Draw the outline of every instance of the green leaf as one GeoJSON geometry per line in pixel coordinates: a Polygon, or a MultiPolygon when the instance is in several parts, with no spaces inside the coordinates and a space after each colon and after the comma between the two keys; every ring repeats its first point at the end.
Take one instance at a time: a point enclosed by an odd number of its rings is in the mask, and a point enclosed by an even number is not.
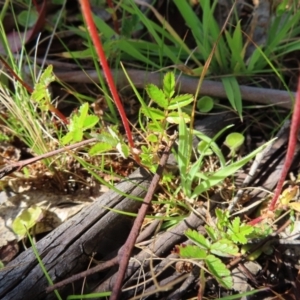
{"type": "Polygon", "coordinates": [[[174,95],[175,91],[175,78],[174,73],[170,72],[169,72],[164,76],[163,85],[163,89],[165,96],[169,99],[174,95]]]}
{"type": "Polygon", "coordinates": [[[28,11],[27,10],[23,10],[22,12],[18,14],[17,19],[19,24],[24,27],[27,28],[33,27],[37,21],[38,17],[38,14],[36,10],[34,9],[32,9],[28,11]]]}
{"type": "Polygon", "coordinates": [[[199,142],[197,148],[198,151],[201,155],[201,153],[205,156],[209,156],[213,154],[213,152],[208,143],[202,140],[202,141],[199,142]]]}
{"type": "Polygon", "coordinates": [[[218,207],[215,211],[217,219],[217,226],[219,230],[223,230],[225,228],[223,227],[227,227],[229,223],[229,212],[227,211],[222,210],[219,208],[218,207]]]}
{"type": "Polygon", "coordinates": [[[42,217],[42,209],[37,206],[33,206],[28,208],[24,209],[20,215],[16,217],[12,224],[12,228],[15,233],[21,237],[25,236],[27,231],[28,230],[37,224],[37,223],[42,217]]]}
{"type": "Polygon", "coordinates": [[[233,281],[230,272],[226,267],[226,265],[218,258],[213,255],[208,255],[205,261],[208,268],[208,269],[220,284],[224,287],[228,289],[232,289],[233,281]]]}
{"type": "Polygon", "coordinates": [[[168,101],[165,96],[164,92],[155,85],[153,84],[148,84],[146,87],[146,91],[150,98],[156,103],[163,108],[167,108],[168,106],[168,101]]]}
{"type": "Polygon", "coordinates": [[[99,122],[99,118],[97,116],[93,115],[89,115],[88,117],[87,115],[83,123],[82,129],[85,130],[93,127],[99,122]]]}
{"type": "Polygon", "coordinates": [[[255,228],[251,226],[243,223],[242,224],[239,217],[236,217],[232,222],[231,226],[228,226],[227,234],[229,235],[234,242],[238,242],[242,244],[246,244],[247,242],[247,236],[251,234],[255,228]]]}
{"type": "Polygon", "coordinates": [[[234,109],[238,112],[241,119],[242,119],[242,99],[239,85],[235,77],[223,77],[222,80],[223,85],[228,99],[234,109]]]}
{"type": "Polygon", "coordinates": [[[74,122],[76,119],[76,126],[79,127],[83,128],[84,123],[86,118],[88,114],[88,111],[89,107],[88,103],[84,103],[79,109],[79,112],[77,117],[77,119],[75,115],[74,118],[74,122]]]}
{"type": "Polygon", "coordinates": [[[119,142],[116,147],[116,148],[123,158],[128,158],[130,152],[128,146],[126,144],[119,142]]]}
{"type": "Polygon", "coordinates": [[[273,141],[271,140],[264,144],[248,155],[237,161],[215,172],[210,176],[207,177],[207,180],[203,180],[196,188],[193,192],[193,198],[197,197],[197,196],[211,188],[211,187],[216,185],[226,178],[227,177],[232,175],[242,167],[248,162],[258,153],[270,143],[273,141]]]}
{"type": "Polygon", "coordinates": [[[189,94],[182,94],[184,95],[179,95],[171,99],[171,100],[168,106],[167,107],[168,110],[173,110],[183,107],[187,106],[189,104],[194,101],[194,99],[193,95],[189,94]]]}
{"type": "Polygon", "coordinates": [[[190,116],[188,114],[181,112],[181,114],[175,111],[173,111],[169,113],[166,119],[169,123],[174,124],[179,124],[180,120],[184,120],[185,123],[189,123],[190,121],[190,116]]]}
{"type": "Polygon", "coordinates": [[[148,107],[147,109],[143,108],[142,107],[141,111],[144,115],[152,120],[163,120],[165,117],[164,112],[161,110],[157,108],[148,107]]]}
{"type": "Polygon", "coordinates": [[[102,143],[98,143],[92,146],[89,151],[89,155],[92,155],[90,156],[96,155],[109,151],[113,149],[112,145],[108,143],[100,142],[102,143]]]}
{"type": "Polygon", "coordinates": [[[227,239],[222,239],[218,241],[211,245],[211,252],[216,255],[224,257],[228,257],[237,255],[239,252],[239,248],[231,241],[227,239]]]}
{"type": "Polygon", "coordinates": [[[105,131],[100,134],[97,134],[91,133],[91,136],[95,137],[99,142],[105,143],[111,145],[112,148],[116,146],[119,140],[114,137],[108,132],[105,131]]]}
{"type": "Polygon", "coordinates": [[[72,132],[72,139],[74,142],[78,142],[82,141],[83,136],[83,132],[81,128],[78,128],[73,131],[72,132]]]}
{"type": "MultiPolygon", "coordinates": [[[[178,150],[177,154],[174,152],[178,166],[182,184],[183,191],[186,196],[189,197],[191,190],[191,184],[192,184],[188,179],[188,174],[187,170],[189,165],[191,154],[192,136],[189,131],[183,119],[180,119],[179,126],[178,150]]],[[[180,108],[179,107],[179,112],[181,112],[180,108]]]]}
{"type": "Polygon", "coordinates": [[[217,231],[215,227],[211,227],[211,226],[206,225],[204,226],[206,231],[208,235],[211,239],[212,241],[216,241],[219,237],[218,231],[217,231]]]}
{"type": "Polygon", "coordinates": [[[188,229],[185,233],[186,236],[196,244],[203,248],[208,249],[210,248],[210,243],[207,238],[206,238],[201,234],[194,230],[188,229]]]}
{"type": "Polygon", "coordinates": [[[229,134],[228,134],[225,140],[224,144],[228,147],[233,151],[237,151],[243,144],[245,139],[244,135],[238,132],[233,132],[229,134]]]}
{"type": "Polygon", "coordinates": [[[207,254],[205,250],[201,249],[197,246],[193,245],[185,245],[183,246],[178,246],[179,252],[180,257],[184,258],[197,259],[205,259],[207,256],[207,254]]]}
{"type": "Polygon", "coordinates": [[[212,110],[214,105],[214,102],[212,98],[208,96],[202,96],[197,102],[197,108],[200,112],[205,113],[206,113],[212,110]]]}
{"type": "Polygon", "coordinates": [[[55,76],[53,74],[53,66],[51,65],[49,65],[44,71],[41,76],[40,75],[39,83],[45,87],[49,87],[48,86],[51,82],[55,81],[55,76]]]}
{"type": "Polygon", "coordinates": [[[73,140],[73,132],[69,132],[63,137],[62,137],[61,141],[63,145],[65,145],[69,143],[73,140]]]}

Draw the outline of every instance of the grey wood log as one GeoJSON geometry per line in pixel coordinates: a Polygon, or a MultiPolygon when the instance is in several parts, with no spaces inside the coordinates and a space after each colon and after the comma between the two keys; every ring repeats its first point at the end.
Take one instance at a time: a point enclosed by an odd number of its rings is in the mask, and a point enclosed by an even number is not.
{"type": "MultiPolygon", "coordinates": [[[[127,212],[136,213],[140,207],[141,201],[136,200],[136,196],[142,200],[149,186],[151,179],[151,175],[144,170],[139,168],[124,181],[117,185],[115,190],[111,190],[96,199],[94,203],[84,209],[38,242],[36,246],[46,268],[52,280],[55,282],[86,269],[90,260],[90,257],[94,251],[101,257],[105,257],[122,246],[131,228],[134,218],[123,215],[112,211],[106,208],[114,209],[127,212]]],[[[43,273],[31,248],[22,253],[15,259],[7,265],[4,269],[0,270],[0,299],[4,300],[17,299],[27,300],[36,299],[54,299],[54,293],[46,294],[45,289],[48,285],[47,281],[43,273]]],[[[65,288],[59,291],[63,295],[70,292],[65,288]]]]}

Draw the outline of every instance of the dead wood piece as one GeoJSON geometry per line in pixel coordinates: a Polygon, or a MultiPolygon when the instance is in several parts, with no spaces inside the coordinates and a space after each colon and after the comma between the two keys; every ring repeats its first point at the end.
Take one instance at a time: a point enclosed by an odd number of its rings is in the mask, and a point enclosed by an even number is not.
{"type": "MultiPolygon", "coordinates": [[[[103,257],[122,246],[132,226],[133,218],[112,211],[107,208],[136,213],[141,204],[136,198],[143,198],[149,186],[151,179],[151,174],[140,168],[113,189],[95,200],[95,202],[88,207],[84,208],[79,214],[70,219],[37,243],[38,252],[53,282],[55,282],[81,271],[86,268],[93,252],[97,252],[98,256],[103,257]]],[[[0,298],[5,300],[14,299],[54,299],[54,293],[46,295],[45,289],[48,285],[47,281],[43,273],[31,248],[21,254],[0,271],[0,298]]],[[[70,292],[66,287],[60,291],[63,295],[70,292]]]]}
{"type": "MultiPolygon", "coordinates": [[[[127,281],[124,287],[134,286],[136,283],[136,279],[140,277],[139,272],[141,267],[146,274],[144,276],[151,276],[151,271],[147,274],[150,266],[150,262],[153,257],[165,257],[169,255],[175,245],[182,243],[186,240],[184,233],[187,229],[196,229],[204,223],[203,219],[198,215],[193,212],[189,216],[174,227],[160,235],[157,236],[154,241],[150,245],[146,247],[130,261],[127,270],[127,272],[125,276],[127,281]]],[[[94,292],[100,292],[107,291],[111,290],[116,278],[116,273],[109,278],[104,281],[94,292]]],[[[133,290],[126,291],[126,294],[122,294],[122,299],[127,299],[133,296],[136,291],[138,294],[141,290],[133,288],[133,290]]],[[[221,200],[220,196],[216,195],[213,199],[217,201],[211,203],[211,209],[215,209],[214,208],[217,202],[221,200]]],[[[197,213],[202,215],[205,219],[205,211],[202,207],[197,210],[197,213]]],[[[167,260],[163,260],[162,264],[168,261],[167,260]]],[[[143,285],[141,289],[144,287],[143,285]]]]}
{"type": "MultiPolygon", "coordinates": [[[[249,101],[267,105],[270,104],[289,109],[291,109],[293,104],[293,99],[296,93],[279,90],[253,87],[241,85],[240,88],[242,99],[249,101]]],[[[55,74],[61,81],[72,82],[90,83],[94,81],[99,82],[99,76],[98,72],[93,70],[65,72],[66,71],[55,70],[55,74]]],[[[157,85],[158,87],[162,87],[162,77],[160,73],[152,73],[139,70],[130,69],[126,71],[131,80],[136,88],[144,88],[147,83],[151,83],[157,85]]],[[[222,83],[220,82],[208,80],[204,80],[200,90],[199,95],[205,95],[213,97],[227,98],[225,89],[222,83]]],[[[181,93],[188,93],[195,94],[199,79],[194,77],[182,76],[177,78],[179,83],[177,87],[181,93]]],[[[123,88],[129,85],[127,78],[122,71],[115,70],[114,75],[117,85],[123,88]]]]}
{"type": "Polygon", "coordinates": [[[170,153],[171,148],[174,142],[174,139],[166,148],[164,153],[161,158],[155,174],[154,175],[146,195],[144,199],[138,214],[135,220],[131,230],[127,239],[123,246],[118,253],[119,261],[119,266],[118,275],[116,279],[115,285],[110,296],[110,300],[115,300],[119,299],[121,292],[122,283],[124,278],[130,257],[138,236],[147,212],[150,204],[160,180],[165,166],[170,153]]]}

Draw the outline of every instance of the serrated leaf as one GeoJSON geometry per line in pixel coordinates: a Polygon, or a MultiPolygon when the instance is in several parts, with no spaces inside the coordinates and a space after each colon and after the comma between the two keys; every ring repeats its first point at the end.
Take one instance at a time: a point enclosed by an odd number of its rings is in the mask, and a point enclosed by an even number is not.
{"type": "Polygon", "coordinates": [[[240,219],[241,218],[237,217],[231,222],[233,223],[229,226],[228,227],[227,234],[230,235],[231,239],[235,242],[238,242],[243,244],[247,243],[247,236],[253,232],[254,228],[254,227],[251,226],[246,224],[241,223],[240,219]]]}
{"type": "Polygon", "coordinates": [[[206,238],[201,234],[194,230],[188,229],[185,233],[186,236],[192,241],[196,244],[203,248],[208,249],[210,248],[210,243],[207,238],[206,238]]]}
{"type": "Polygon", "coordinates": [[[207,254],[205,250],[201,249],[197,246],[193,245],[187,245],[183,246],[180,246],[178,247],[179,251],[179,255],[183,258],[200,259],[205,259],[207,256],[207,254]]]}
{"type": "Polygon", "coordinates": [[[146,91],[150,98],[161,107],[163,108],[167,108],[168,104],[168,100],[167,100],[163,91],[153,84],[148,84],[146,87],[146,91]]]}
{"type": "MultiPolygon", "coordinates": [[[[79,114],[78,114],[76,122],[78,127],[83,127],[84,122],[88,114],[88,110],[89,108],[88,103],[84,103],[79,109],[79,114]]],[[[75,120],[75,115],[74,117],[74,122],[75,120]]]]}
{"type": "Polygon", "coordinates": [[[171,100],[168,107],[166,108],[169,110],[173,110],[183,107],[187,106],[189,104],[194,101],[194,98],[192,94],[182,94],[184,95],[180,95],[173,98],[171,100]]]}
{"type": "Polygon", "coordinates": [[[190,121],[190,116],[187,114],[182,112],[179,114],[178,112],[174,111],[173,111],[169,113],[166,119],[169,123],[174,124],[179,124],[180,120],[182,120],[183,119],[185,123],[189,123],[190,121]]]}
{"type": "Polygon", "coordinates": [[[39,206],[34,206],[24,209],[20,215],[16,217],[12,224],[12,228],[15,233],[21,237],[25,236],[27,232],[26,229],[28,230],[37,224],[37,222],[41,219],[42,215],[42,210],[39,206]]]}
{"type": "Polygon", "coordinates": [[[87,115],[83,123],[83,130],[85,130],[93,127],[99,122],[99,118],[97,116],[93,115],[87,115]]]}
{"type": "Polygon", "coordinates": [[[175,92],[175,78],[174,73],[170,72],[169,72],[164,76],[163,85],[163,90],[166,97],[170,99],[174,94],[175,92]]]}
{"type": "Polygon", "coordinates": [[[143,108],[141,110],[142,113],[147,117],[153,120],[161,120],[165,118],[164,112],[161,110],[156,108],[148,107],[147,109],[143,108]]]}
{"type": "Polygon", "coordinates": [[[208,268],[208,269],[220,284],[224,287],[228,289],[232,289],[233,281],[230,272],[226,267],[226,265],[218,258],[213,255],[208,255],[205,261],[208,268]]]}
{"type": "Polygon", "coordinates": [[[223,227],[226,227],[229,223],[229,219],[228,221],[229,216],[229,212],[225,212],[225,211],[218,208],[215,211],[217,219],[217,225],[219,229],[223,229],[223,227]]]}
{"type": "Polygon", "coordinates": [[[45,90],[43,89],[35,89],[31,95],[31,99],[37,102],[39,102],[45,98],[45,90]]]}
{"type": "Polygon", "coordinates": [[[75,142],[79,142],[82,141],[83,135],[83,131],[80,129],[75,129],[75,130],[71,132],[72,136],[72,140],[75,142]]]}
{"type": "Polygon", "coordinates": [[[218,239],[219,235],[217,230],[216,229],[216,228],[211,227],[207,225],[204,226],[207,233],[211,239],[212,241],[216,241],[218,239]]]}
{"type": "Polygon", "coordinates": [[[111,147],[115,147],[117,145],[118,141],[119,140],[111,136],[111,134],[107,132],[102,132],[101,134],[97,134],[91,133],[91,136],[95,137],[99,142],[105,143],[111,145],[111,147]]]}
{"type": "Polygon", "coordinates": [[[53,74],[53,66],[51,65],[49,65],[44,71],[40,77],[39,82],[39,83],[45,87],[46,87],[52,82],[55,80],[55,76],[53,74]]]}
{"type": "Polygon", "coordinates": [[[226,257],[234,256],[238,254],[239,252],[239,248],[231,241],[227,239],[222,239],[216,242],[211,245],[211,252],[219,256],[226,257]]]}
{"type": "Polygon", "coordinates": [[[69,132],[63,137],[62,137],[61,141],[63,145],[65,145],[69,143],[73,140],[73,132],[69,132]]]}
{"type": "Polygon", "coordinates": [[[90,156],[96,155],[109,151],[113,149],[112,145],[108,143],[100,142],[102,143],[98,143],[92,146],[89,151],[89,155],[92,155],[90,156]]]}
{"type": "Polygon", "coordinates": [[[163,133],[164,131],[165,130],[161,127],[158,127],[156,123],[150,122],[148,122],[147,127],[148,130],[156,133],[163,133]]]}

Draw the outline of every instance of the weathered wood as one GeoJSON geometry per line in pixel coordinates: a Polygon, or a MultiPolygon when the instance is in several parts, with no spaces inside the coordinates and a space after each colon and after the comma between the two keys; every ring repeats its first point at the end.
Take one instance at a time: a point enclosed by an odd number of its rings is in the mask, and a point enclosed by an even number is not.
{"type": "MultiPolygon", "coordinates": [[[[87,268],[88,263],[93,252],[97,252],[98,259],[108,255],[122,246],[131,228],[133,218],[114,212],[108,209],[113,209],[126,212],[136,212],[140,206],[141,202],[135,199],[136,197],[143,198],[150,183],[151,177],[144,169],[138,169],[126,180],[117,185],[115,190],[111,190],[95,200],[95,202],[70,219],[37,243],[37,249],[52,280],[55,282],[81,271],[87,268]]],[[[0,299],[20,299],[24,300],[28,299],[53,299],[54,295],[53,293],[46,295],[45,289],[48,285],[47,281],[43,273],[31,248],[21,254],[0,271],[0,299]]],[[[67,287],[59,291],[67,294],[67,287]]]]}

